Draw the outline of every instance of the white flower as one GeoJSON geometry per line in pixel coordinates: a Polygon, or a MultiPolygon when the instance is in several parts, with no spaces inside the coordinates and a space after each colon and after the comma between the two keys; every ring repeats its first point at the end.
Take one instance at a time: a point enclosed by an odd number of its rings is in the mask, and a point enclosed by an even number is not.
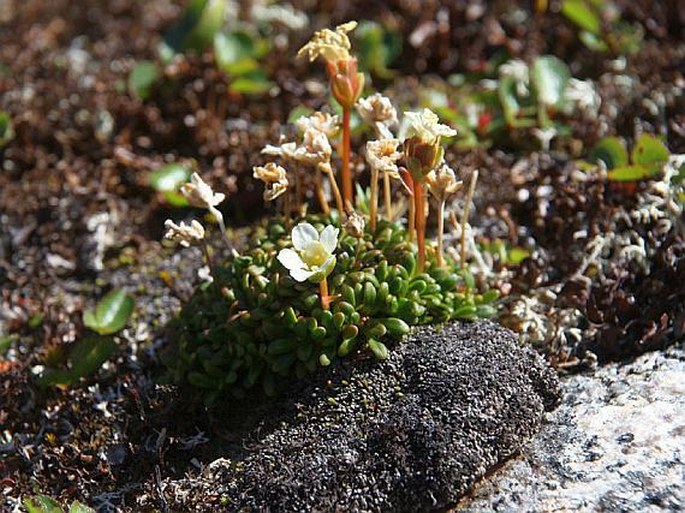
{"type": "Polygon", "coordinates": [[[402,153],[397,150],[400,141],[396,139],[380,139],[375,141],[369,141],[366,146],[367,150],[366,157],[369,164],[372,168],[380,172],[388,173],[394,177],[398,177],[398,170],[397,161],[402,157],[402,153]]]}
{"type": "Polygon", "coordinates": [[[325,134],[329,139],[336,136],[340,128],[338,116],[320,112],[316,112],[309,116],[303,116],[298,119],[295,124],[300,132],[304,133],[309,129],[314,129],[325,134]]]}
{"type": "Polygon", "coordinates": [[[385,124],[383,125],[391,126],[397,122],[397,112],[389,98],[378,93],[376,93],[366,98],[360,98],[356,106],[358,112],[364,121],[370,124],[378,122],[385,124]]]}
{"type": "Polygon", "coordinates": [[[446,125],[439,123],[439,119],[437,115],[428,108],[424,108],[423,112],[404,112],[405,116],[409,123],[409,125],[403,138],[407,139],[413,136],[418,136],[421,141],[428,143],[438,143],[441,136],[449,137],[457,134],[456,130],[446,125]]]}
{"type": "Polygon", "coordinates": [[[184,247],[200,244],[203,240],[205,236],[205,231],[203,226],[198,221],[193,220],[189,226],[183,222],[178,225],[168,218],[164,225],[167,231],[164,236],[164,239],[177,243],[184,247]]]}
{"type": "Polygon", "coordinates": [[[431,193],[439,201],[444,201],[447,196],[455,193],[460,190],[463,184],[463,181],[457,180],[455,172],[450,167],[443,163],[437,171],[431,171],[426,177],[426,182],[431,193]]]}
{"type": "Polygon", "coordinates": [[[253,177],[262,181],[266,187],[263,196],[265,201],[271,201],[277,198],[286,192],[289,184],[286,173],[284,168],[271,162],[263,166],[257,166],[253,167],[253,177]]]}
{"type": "Polygon", "coordinates": [[[512,59],[501,65],[498,70],[500,78],[507,77],[513,79],[516,85],[516,91],[518,96],[523,97],[528,96],[529,92],[529,67],[524,61],[517,59],[512,59]]]}
{"type": "Polygon", "coordinates": [[[292,278],[299,282],[310,281],[319,283],[331,273],[335,266],[336,258],[333,253],[337,246],[339,229],[329,225],[324,228],[320,235],[310,223],[301,223],[293,228],[291,236],[294,249],[285,248],[280,251],[277,258],[282,265],[288,269],[292,278]]]}
{"type": "Polygon", "coordinates": [[[191,182],[184,184],[181,188],[180,192],[188,201],[194,207],[211,209],[224,201],[225,197],[224,193],[215,193],[209,185],[202,180],[198,173],[194,173],[191,177],[191,182]]]}

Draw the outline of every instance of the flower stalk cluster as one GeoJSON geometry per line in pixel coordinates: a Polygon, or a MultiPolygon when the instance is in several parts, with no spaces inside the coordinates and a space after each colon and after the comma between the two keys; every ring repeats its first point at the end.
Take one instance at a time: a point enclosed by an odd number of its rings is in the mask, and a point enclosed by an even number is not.
{"type": "Polygon", "coordinates": [[[350,54],[351,44],[347,34],[356,28],[357,22],[351,21],[337,27],[334,31],[324,29],[316,32],[310,41],[299,50],[298,56],[308,56],[310,63],[321,56],[326,62],[332,95],[341,106],[343,111],[341,153],[342,164],[341,169],[342,193],[344,204],[352,205],[353,199],[353,182],[350,167],[351,139],[351,129],[350,125],[352,109],[362,93],[365,81],[363,73],[358,72],[357,58],[350,54]]]}
{"type": "Polygon", "coordinates": [[[419,271],[422,272],[425,267],[426,257],[426,217],[427,213],[426,190],[426,180],[429,174],[433,171],[443,162],[444,150],[441,144],[441,138],[456,135],[456,131],[448,126],[439,123],[438,116],[428,109],[424,109],[422,113],[410,112],[405,113],[410,125],[404,143],[404,154],[409,174],[408,178],[411,180],[414,203],[415,227],[417,239],[419,258],[419,271]]]}
{"type": "MultiPolygon", "coordinates": [[[[199,289],[183,310],[176,339],[179,356],[170,366],[175,379],[201,388],[211,401],[228,388],[239,395],[259,382],[269,394],[278,389],[281,378],[301,377],[359,350],[367,350],[380,360],[388,357],[387,341],[403,337],[413,325],[490,316],[497,293],[476,294],[468,271],[457,269],[455,251],[451,262],[445,262],[443,240],[445,209],[448,198],[462,189],[463,183],[444,161],[443,138],[457,134],[431,111],[405,112],[401,124],[391,100],[377,93],[361,99],[365,76],[358,72],[348,35],[357,24],[351,21],[332,30],[320,30],[299,52],[312,60],[322,57],[326,62],[332,95],[342,107],[342,117],[318,111],[297,120],[297,138],[264,147],[262,154],[277,158],[253,168],[253,177],[264,185],[263,201],[281,203],[283,215],[268,221],[241,255],[234,251],[229,259],[211,267],[212,281],[199,289]],[[350,115],[354,108],[376,137],[366,142],[364,156],[371,179],[367,213],[362,200],[353,211],[354,182],[350,168],[350,115]],[[399,181],[410,198],[408,222],[395,221],[392,181],[399,181]],[[435,199],[438,230],[436,251],[429,252],[426,234],[429,194],[435,199]],[[322,214],[303,214],[302,200],[310,183],[322,214]],[[340,174],[336,176],[334,150],[337,146],[341,163],[340,174]],[[384,209],[379,209],[379,194],[384,196],[384,209]],[[330,207],[331,195],[337,212],[330,207]]],[[[196,172],[180,190],[190,205],[210,211],[228,242],[223,216],[217,207],[226,197],[213,191],[196,172]]],[[[165,238],[184,247],[202,246],[210,263],[204,227],[197,221],[177,224],[167,220],[165,238]]],[[[465,262],[466,223],[478,173],[473,173],[461,225],[462,242],[461,265],[465,262]]]]}

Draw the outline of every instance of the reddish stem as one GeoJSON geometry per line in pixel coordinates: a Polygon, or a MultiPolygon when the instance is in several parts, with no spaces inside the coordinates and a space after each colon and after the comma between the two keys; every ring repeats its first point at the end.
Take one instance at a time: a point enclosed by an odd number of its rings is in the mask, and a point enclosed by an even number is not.
{"type": "Polygon", "coordinates": [[[424,271],[426,259],[426,249],[425,238],[426,222],[425,199],[425,186],[423,182],[414,181],[415,218],[418,249],[418,255],[419,259],[418,264],[418,269],[419,273],[424,271]]]}
{"type": "Polygon", "coordinates": [[[323,279],[320,283],[320,291],[322,310],[329,310],[330,301],[332,299],[329,293],[327,278],[323,278],[323,279]]]}
{"type": "Polygon", "coordinates": [[[353,194],[352,179],[350,169],[350,153],[351,149],[350,136],[350,126],[351,108],[343,106],[342,139],[342,162],[341,177],[343,193],[343,196],[345,207],[353,207],[353,194]]]}

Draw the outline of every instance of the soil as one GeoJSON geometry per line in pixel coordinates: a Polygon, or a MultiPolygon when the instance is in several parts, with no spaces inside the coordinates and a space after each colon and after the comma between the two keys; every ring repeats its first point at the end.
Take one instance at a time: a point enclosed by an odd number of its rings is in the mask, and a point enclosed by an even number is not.
{"type": "Polygon", "coordinates": [[[258,151],[290,130],[284,125],[292,108],[299,105],[320,107],[328,97],[311,79],[323,79],[323,69],[292,59],[313,28],[356,18],[380,20],[419,43],[406,45],[395,65],[395,80],[373,78],[374,85],[412,103],[425,76],[478,70],[489,57],[504,48],[511,56],[525,59],[551,52],[569,64],[575,76],[595,80],[603,101],[597,117],[580,115],[570,121],[573,134],[569,143],[553,143],[551,152],[496,147],[463,152],[448,148],[447,159],[463,172],[481,169],[472,221],[480,236],[534,249],[519,266],[506,269],[494,262],[492,270],[504,295],[502,323],[520,331],[523,323],[515,308],[520,297],[530,298],[530,310],[544,320],[544,336],[531,342],[550,362],[562,369],[574,369],[669,346],[685,334],[685,248],[682,213],[670,214],[668,229],[661,229],[660,216],[632,219],[631,212],[666,208],[650,182],[619,188],[600,176],[579,177],[573,160],[604,135],[618,135],[632,141],[641,133],[661,134],[672,154],[685,153],[685,23],[679,1],[616,1],[626,22],[641,24],[646,34],[640,50],[625,63],[585,49],[553,0],[546,14],[533,17],[529,2],[421,2],[367,2],[297,1],[293,4],[309,13],[312,27],[287,34],[289,42],[270,53],[263,66],[278,88],[257,98],[229,93],[227,79],[214,68],[210,54],[192,56],[165,72],[168,80],[145,102],[128,93],[125,80],[137,61],[154,58],[160,35],[182,15],[181,2],[165,0],[4,1],[0,3],[0,109],[10,113],[16,136],[0,153],[0,339],[12,340],[0,363],[0,479],[4,491],[0,509],[13,509],[19,496],[40,491],[64,501],[78,498],[106,510],[127,509],[132,495],[150,494],[149,504],[164,511],[167,505],[162,479],[179,477],[221,456],[222,441],[239,438],[239,427],[229,427],[197,403],[192,393],[159,383],[158,353],[164,342],[164,328],[198,281],[193,251],[174,253],[160,246],[163,220],[196,217],[193,209],[173,209],[147,185],[147,172],[168,161],[192,162],[209,183],[230,195],[224,212],[237,241],[242,235],[241,228],[269,213],[251,176],[251,166],[264,162],[258,151]],[[121,286],[137,296],[137,310],[131,325],[117,339],[117,355],[96,374],[69,388],[40,388],[34,379],[41,366],[63,362],[75,341],[87,334],[81,315],[107,291],[121,286]],[[646,257],[640,263],[622,256],[621,234],[645,241],[646,257]],[[595,260],[587,263],[588,248],[597,241],[604,245],[595,260]],[[520,23],[512,13],[528,12],[528,23],[520,23]],[[585,263],[592,273],[577,273],[585,263]]]}

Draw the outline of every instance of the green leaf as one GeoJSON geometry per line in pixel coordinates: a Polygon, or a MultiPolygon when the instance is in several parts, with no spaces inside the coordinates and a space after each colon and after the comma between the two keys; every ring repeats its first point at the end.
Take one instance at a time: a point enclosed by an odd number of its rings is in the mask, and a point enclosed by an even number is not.
{"type": "Polygon", "coordinates": [[[388,358],[388,350],[386,346],[381,342],[371,338],[368,341],[368,346],[371,350],[376,358],[379,360],[384,360],[388,358]]]}
{"type": "Polygon", "coordinates": [[[604,162],[606,166],[610,170],[617,167],[628,165],[629,162],[627,150],[621,139],[614,137],[607,137],[600,140],[594,147],[590,153],[589,160],[596,163],[600,160],[604,162]]]}
{"type": "Polygon", "coordinates": [[[0,356],[4,356],[7,352],[13,343],[19,339],[18,335],[12,334],[13,335],[0,336],[0,356]]]}
{"type": "Polygon", "coordinates": [[[67,369],[60,369],[46,368],[42,374],[37,379],[37,383],[41,386],[59,385],[66,386],[74,384],[77,380],[72,371],[67,369]]]}
{"type": "Polygon", "coordinates": [[[653,166],[637,165],[624,165],[626,166],[621,166],[611,169],[608,173],[608,179],[612,181],[628,182],[633,181],[637,181],[652,177],[661,169],[653,166]]]}
{"type": "Polygon", "coordinates": [[[71,367],[68,369],[63,369],[47,368],[37,379],[38,384],[42,386],[56,385],[69,386],[77,383],[82,378],[90,375],[97,371],[112,355],[116,349],[116,344],[112,337],[91,336],[77,341],[70,354],[69,359],[71,367]]]}
{"type": "Polygon", "coordinates": [[[639,137],[631,153],[631,159],[633,164],[662,168],[670,157],[670,152],[660,140],[650,134],[645,134],[639,137]]]}
{"type": "Polygon", "coordinates": [[[164,41],[171,51],[178,53],[188,50],[202,51],[213,41],[215,34],[223,27],[227,2],[223,0],[192,0],[186,9],[179,23],[169,30],[165,36],[164,41]]]}
{"type": "Polygon", "coordinates": [[[287,120],[288,124],[293,124],[302,117],[308,116],[315,112],[311,108],[301,105],[296,105],[291,111],[288,116],[287,120]]]}
{"type": "Polygon", "coordinates": [[[236,75],[244,74],[251,71],[258,69],[259,65],[255,59],[256,51],[255,44],[250,36],[242,32],[234,32],[228,33],[218,32],[214,38],[214,55],[218,68],[229,74],[236,75]]]}
{"type": "Polygon", "coordinates": [[[112,355],[116,349],[116,343],[112,337],[105,337],[91,336],[77,341],[70,354],[72,375],[75,380],[88,376],[98,370],[112,355]]]}
{"type": "Polygon", "coordinates": [[[511,77],[503,77],[498,84],[498,93],[505,119],[509,126],[515,126],[518,115],[520,111],[520,106],[516,92],[516,81],[511,77]]]}
{"type": "Polygon", "coordinates": [[[143,100],[149,99],[153,87],[155,83],[159,79],[160,75],[157,65],[153,62],[149,61],[139,61],[129,75],[128,84],[129,91],[134,95],[143,100]]]}
{"type": "Polygon", "coordinates": [[[177,192],[183,184],[189,181],[192,172],[189,168],[178,163],[170,163],[159,168],[149,174],[148,179],[149,185],[155,190],[159,192],[177,192]]]}
{"type": "Polygon", "coordinates": [[[598,12],[594,9],[584,0],[564,0],[562,4],[561,13],[567,18],[581,28],[593,34],[600,34],[601,26],[601,20],[598,12]]]}
{"type": "Polygon", "coordinates": [[[24,499],[23,504],[29,513],[62,513],[61,507],[57,501],[45,495],[37,495],[33,497],[24,499]]]}
{"type": "Polygon", "coordinates": [[[257,71],[249,73],[236,79],[229,84],[229,88],[232,92],[240,94],[257,95],[267,92],[273,85],[267,78],[266,73],[258,69],[257,71]]]}
{"type": "Polygon", "coordinates": [[[402,36],[396,32],[387,29],[378,23],[369,21],[364,21],[359,24],[354,34],[357,44],[358,51],[361,57],[360,61],[367,70],[372,72],[383,78],[389,78],[393,74],[387,67],[401,54],[402,48],[402,36]]]}
{"type": "Polygon", "coordinates": [[[591,50],[602,53],[608,52],[609,47],[605,41],[598,35],[588,31],[580,31],[579,38],[585,46],[591,50]]]}
{"type": "Polygon", "coordinates": [[[177,192],[168,191],[163,193],[163,197],[165,202],[171,206],[180,208],[187,207],[190,205],[188,201],[181,193],[177,192]]]}
{"type": "Polygon", "coordinates": [[[511,265],[517,265],[530,256],[530,251],[524,248],[520,247],[514,247],[509,250],[507,257],[507,263],[511,265]]]}
{"type": "Polygon", "coordinates": [[[0,148],[1,148],[8,144],[14,137],[14,132],[11,119],[9,113],[0,110],[0,148]]]}
{"type": "Polygon", "coordinates": [[[134,305],[134,299],[121,290],[114,290],[105,296],[98,304],[94,313],[90,312],[84,312],[84,325],[102,335],[112,334],[123,329],[133,311],[134,305]]]}
{"type": "Polygon", "coordinates": [[[537,94],[538,101],[548,106],[553,106],[558,109],[562,107],[565,99],[565,92],[568,82],[571,77],[570,71],[567,65],[562,61],[556,57],[550,55],[546,55],[538,58],[534,61],[531,72],[531,79],[537,94]]]}
{"type": "Polygon", "coordinates": [[[403,336],[409,333],[410,328],[408,324],[404,321],[398,318],[387,318],[380,321],[385,325],[385,326],[391,335],[398,337],[399,336],[403,336]]]}
{"type": "Polygon", "coordinates": [[[68,513],[97,513],[94,509],[82,504],[78,501],[74,501],[71,506],[68,513]]]}

